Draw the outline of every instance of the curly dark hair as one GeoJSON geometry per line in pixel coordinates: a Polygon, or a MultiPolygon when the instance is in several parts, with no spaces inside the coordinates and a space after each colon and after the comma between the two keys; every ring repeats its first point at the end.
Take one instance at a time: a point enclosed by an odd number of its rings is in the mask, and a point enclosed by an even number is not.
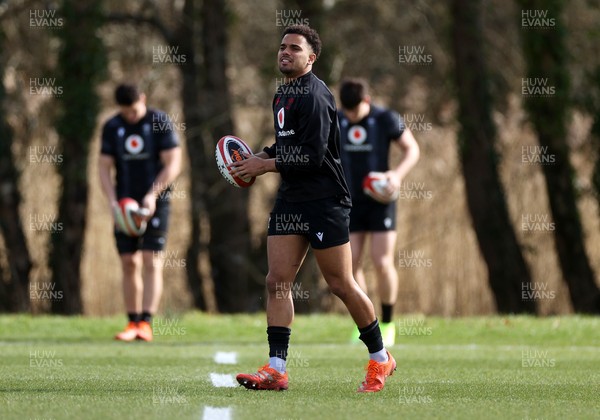
{"type": "Polygon", "coordinates": [[[293,25],[288,27],[283,31],[282,37],[288,34],[296,34],[304,36],[310,46],[315,54],[318,60],[320,53],[322,44],[319,35],[317,31],[305,25],[293,25]]]}

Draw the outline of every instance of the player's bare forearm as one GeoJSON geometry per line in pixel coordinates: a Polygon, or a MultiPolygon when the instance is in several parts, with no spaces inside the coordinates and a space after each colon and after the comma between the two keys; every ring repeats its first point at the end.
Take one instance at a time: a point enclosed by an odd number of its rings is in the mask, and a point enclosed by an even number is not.
{"type": "Polygon", "coordinates": [[[102,190],[109,201],[111,207],[117,202],[115,188],[112,177],[112,170],[114,166],[114,157],[107,155],[100,155],[98,168],[100,181],[102,190]]]}
{"type": "Polygon", "coordinates": [[[412,133],[409,129],[406,129],[402,135],[398,140],[398,144],[402,150],[402,156],[400,162],[393,171],[397,180],[401,181],[410,171],[414,167],[418,161],[420,156],[420,149],[412,133]]]}
{"type": "Polygon", "coordinates": [[[153,183],[150,191],[148,191],[148,195],[152,194],[157,197],[177,178],[181,170],[181,147],[176,147],[171,149],[161,152],[161,160],[163,164],[163,168],[158,174],[153,183]]]}
{"type": "Polygon", "coordinates": [[[170,184],[174,181],[180,172],[181,164],[181,151],[180,146],[160,152],[160,157],[163,167],[156,177],[150,189],[143,199],[141,205],[148,210],[148,215],[143,217],[147,220],[151,218],[156,209],[156,201],[163,191],[167,189],[170,184]]]}

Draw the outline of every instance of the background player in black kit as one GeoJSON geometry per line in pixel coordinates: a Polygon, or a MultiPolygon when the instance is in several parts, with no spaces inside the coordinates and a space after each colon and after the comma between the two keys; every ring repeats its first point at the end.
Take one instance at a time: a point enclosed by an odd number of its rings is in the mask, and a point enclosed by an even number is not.
{"type": "Polygon", "coordinates": [[[237,381],[248,389],[288,389],[288,377],[285,364],[294,313],[292,295],[277,295],[277,290],[290,290],[310,244],[323,275],[333,293],[343,301],[361,332],[361,338],[367,346],[370,357],[365,381],[358,387],[358,392],[375,392],[382,389],[386,379],[396,367],[396,362],[383,345],[379,326],[372,303],[353,278],[348,226],[351,202],[339,157],[339,131],[334,97],[325,84],[312,73],[312,65],[319,56],[321,44],[318,34],[307,26],[290,26],[284,32],[277,56],[279,69],[285,76],[285,83],[279,87],[273,102],[276,138],[274,145],[247,159],[230,165],[231,173],[243,177],[259,176],[267,172],[280,172],[282,180],[269,221],[267,246],[269,271],[266,279],[268,295],[267,306],[267,329],[270,361],[254,374],[238,374],[237,381]],[[297,223],[279,223],[287,219],[297,223]]]}
{"type": "Polygon", "coordinates": [[[116,242],[122,266],[124,299],[129,321],[124,331],[116,335],[116,339],[126,341],[141,339],[147,341],[152,341],[151,316],[158,310],[163,286],[161,252],[165,247],[169,212],[169,193],[170,185],[180,172],[181,160],[181,149],[170,124],[164,124],[168,119],[163,112],[146,108],[146,97],[134,85],[119,85],[115,91],[115,99],[121,111],[105,123],[102,134],[102,143],[99,161],[99,171],[102,188],[109,201],[112,213],[120,198],[131,197],[149,210],[148,223],[145,233],[139,237],[130,237],[115,229],[116,242]],[[116,184],[111,175],[116,171],[116,184]]]}
{"type": "MultiPolygon", "coordinates": [[[[367,83],[359,79],[347,79],[340,84],[340,98],[342,110],[339,114],[341,138],[342,161],[346,178],[352,195],[353,205],[350,216],[350,238],[352,253],[354,277],[364,291],[368,291],[363,270],[362,258],[366,240],[370,235],[371,258],[378,282],[377,287],[382,308],[381,317],[381,328],[385,347],[395,344],[395,325],[393,321],[393,309],[398,293],[398,275],[394,262],[394,254],[397,236],[396,227],[396,202],[385,204],[379,203],[364,193],[362,187],[363,178],[371,171],[384,172],[389,180],[390,189],[399,189],[402,180],[417,162],[420,154],[419,147],[410,130],[404,126],[402,118],[395,112],[371,104],[367,83]],[[389,151],[392,144],[397,144],[403,153],[397,167],[389,169],[389,151]]],[[[353,337],[358,341],[358,333],[353,337]]]]}

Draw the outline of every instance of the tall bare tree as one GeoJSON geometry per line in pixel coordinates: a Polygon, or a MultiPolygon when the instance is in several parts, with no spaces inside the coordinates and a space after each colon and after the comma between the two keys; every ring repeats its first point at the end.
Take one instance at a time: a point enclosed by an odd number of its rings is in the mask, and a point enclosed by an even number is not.
{"type": "Polygon", "coordinates": [[[55,125],[60,139],[63,161],[59,168],[62,184],[59,202],[58,220],[63,224],[63,231],[52,235],[52,246],[50,260],[53,281],[57,289],[63,291],[63,299],[52,301],[52,311],[56,313],[77,314],[82,312],[80,264],[84,240],[88,195],[88,156],[99,110],[99,100],[96,90],[97,84],[105,74],[106,58],[103,44],[97,33],[102,21],[100,10],[101,0],[82,2],[75,0],[63,0],[60,11],[65,21],[64,27],[57,34],[62,43],[58,57],[57,79],[63,85],[63,95],[56,99],[60,107],[60,113],[55,125]]]}
{"type": "MultiPolygon", "coordinates": [[[[9,276],[6,283],[0,277],[0,311],[8,311],[12,312],[29,310],[30,302],[28,293],[29,275],[32,265],[31,259],[23,229],[22,219],[19,214],[19,209],[22,199],[19,187],[20,172],[15,163],[12,148],[14,139],[12,130],[5,117],[8,113],[4,111],[0,120],[0,169],[0,231],[6,244],[9,276]]],[[[4,108],[6,101],[6,94],[4,84],[4,65],[7,61],[5,57],[1,57],[0,78],[0,109],[4,108]]],[[[1,26],[0,29],[0,45],[4,44],[5,40],[1,26]]]]}
{"type": "Polygon", "coordinates": [[[521,290],[531,282],[530,272],[522,254],[509,216],[503,189],[499,178],[497,165],[498,157],[495,148],[496,131],[491,116],[491,100],[484,52],[481,19],[481,0],[452,0],[452,43],[455,61],[455,78],[460,109],[459,116],[461,127],[459,136],[461,160],[467,196],[467,202],[480,249],[487,266],[489,283],[493,293],[498,311],[504,313],[536,312],[533,301],[521,299],[521,290]]]}
{"type": "MultiPolygon", "coordinates": [[[[573,183],[574,172],[569,159],[569,148],[567,142],[567,122],[570,103],[567,61],[568,54],[565,43],[565,28],[562,20],[563,2],[559,0],[519,0],[522,10],[539,11],[538,16],[545,15],[548,22],[553,22],[554,26],[547,28],[532,27],[522,31],[523,52],[526,62],[528,80],[546,80],[548,85],[554,88],[549,96],[532,94],[525,99],[525,106],[538,136],[538,141],[548,155],[554,157],[554,163],[542,166],[551,209],[555,225],[555,245],[564,279],[569,289],[572,304],[575,311],[587,313],[600,313],[600,292],[585,249],[583,233],[573,183]]],[[[538,22],[543,26],[545,22],[538,22]]]]}
{"type": "MultiPolygon", "coordinates": [[[[228,12],[225,2],[217,0],[204,0],[200,7],[202,44],[201,46],[202,66],[195,69],[199,70],[197,100],[186,112],[197,112],[200,123],[198,134],[188,137],[188,148],[192,162],[192,191],[193,199],[202,201],[210,222],[210,235],[209,254],[218,308],[221,312],[232,312],[245,311],[247,307],[248,291],[248,258],[250,254],[248,208],[248,191],[235,189],[224,183],[215,167],[214,150],[217,141],[222,136],[233,133],[232,111],[227,76],[228,56],[228,12]]],[[[192,215],[194,224],[198,221],[197,215],[192,215]]],[[[188,87],[185,83],[188,78],[184,77],[184,90],[188,87]]]]}

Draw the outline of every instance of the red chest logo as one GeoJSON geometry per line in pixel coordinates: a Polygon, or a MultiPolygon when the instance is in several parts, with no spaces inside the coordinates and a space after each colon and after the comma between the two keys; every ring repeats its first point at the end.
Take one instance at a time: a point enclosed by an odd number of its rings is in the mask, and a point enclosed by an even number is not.
{"type": "Polygon", "coordinates": [[[282,108],[278,111],[277,116],[277,122],[280,129],[283,129],[285,121],[285,113],[284,108],[282,108]]]}
{"type": "Polygon", "coordinates": [[[142,137],[136,134],[135,134],[128,136],[125,142],[125,149],[126,149],[128,153],[136,155],[140,153],[144,147],[144,141],[142,137]]]}
{"type": "Polygon", "coordinates": [[[358,145],[364,143],[367,137],[367,133],[363,126],[356,125],[351,127],[348,131],[348,139],[351,144],[358,145]]]}

